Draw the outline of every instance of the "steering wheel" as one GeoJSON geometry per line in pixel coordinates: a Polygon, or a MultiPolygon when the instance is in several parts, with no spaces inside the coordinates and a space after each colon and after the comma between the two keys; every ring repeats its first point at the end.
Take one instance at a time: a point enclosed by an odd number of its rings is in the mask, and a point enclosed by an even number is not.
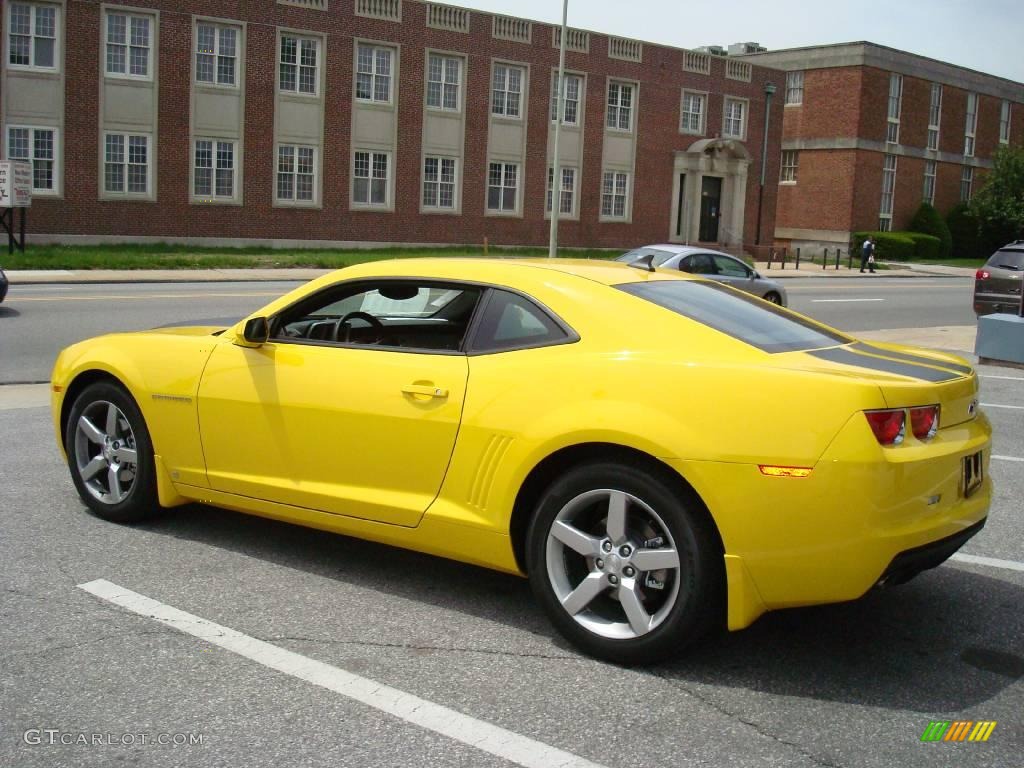
{"type": "Polygon", "coordinates": [[[338,321],[335,330],[335,341],[349,343],[351,334],[350,320],[360,320],[366,323],[376,331],[376,336],[372,343],[379,343],[383,337],[384,327],[383,323],[374,316],[362,311],[354,311],[348,313],[338,321]],[[341,327],[345,328],[344,339],[339,338],[341,334],[341,327]]]}

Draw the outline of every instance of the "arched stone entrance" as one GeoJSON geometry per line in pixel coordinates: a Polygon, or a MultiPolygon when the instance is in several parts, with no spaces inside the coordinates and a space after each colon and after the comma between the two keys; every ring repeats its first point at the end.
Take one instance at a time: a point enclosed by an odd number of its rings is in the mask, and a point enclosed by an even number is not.
{"type": "Polygon", "coordinates": [[[688,243],[707,242],[729,246],[742,245],[748,170],[752,158],[742,142],[732,139],[710,138],[697,140],[685,151],[676,152],[674,158],[673,190],[669,237],[670,242],[688,243]]]}

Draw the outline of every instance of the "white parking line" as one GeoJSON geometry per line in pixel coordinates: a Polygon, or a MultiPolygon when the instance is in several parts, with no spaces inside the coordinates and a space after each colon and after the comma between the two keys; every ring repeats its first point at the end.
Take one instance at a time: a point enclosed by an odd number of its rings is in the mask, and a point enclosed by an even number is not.
{"type": "Polygon", "coordinates": [[[983,374],[979,374],[980,379],[981,378],[1017,381],[1024,381],[1024,377],[1007,376],[993,375],[983,374]]]}
{"type": "Polygon", "coordinates": [[[1008,456],[997,455],[993,455],[991,458],[995,460],[1000,460],[1014,462],[1024,462],[1024,458],[1008,456]]]}
{"type": "Polygon", "coordinates": [[[1024,410],[1024,406],[1010,405],[1001,404],[985,403],[981,403],[982,406],[988,408],[997,408],[1019,410],[1024,410]]]}
{"type": "Polygon", "coordinates": [[[1014,571],[1024,572],[1024,563],[1014,561],[956,553],[949,559],[959,562],[976,565],[980,565],[1014,571]]]}
{"type": "Polygon", "coordinates": [[[846,303],[869,302],[881,302],[886,300],[882,298],[851,298],[849,299],[818,299],[812,300],[812,303],[846,303]]]}
{"type": "Polygon", "coordinates": [[[276,646],[172,607],[101,579],[77,586],[87,592],[139,615],[223,648],[267,667],[335,692],[410,723],[522,766],[533,768],[602,768],[599,764],[432,702],[276,646]]]}

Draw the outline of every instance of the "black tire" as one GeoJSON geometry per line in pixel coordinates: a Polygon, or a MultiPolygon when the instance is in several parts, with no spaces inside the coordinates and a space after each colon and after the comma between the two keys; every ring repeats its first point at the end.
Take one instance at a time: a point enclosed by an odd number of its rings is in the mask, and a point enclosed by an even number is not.
{"type": "Polygon", "coordinates": [[[679,655],[684,649],[724,623],[724,563],[719,539],[697,496],[645,465],[609,461],[584,464],[571,469],[551,485],[538,505],[527,536],[527,566],[533,592],[556,628],[573,644],[592,656],[623,665],[649,664],[679,655]],[[573,526],[599,539],[601,548],[611,544],[610,521],[613,496],[626,499],[624,510],[626,536],[613,543],[610,556],[585,557],[552,534],[554,523],[565,523],[578,513],[573,526]],[[636,561],[617,557],[614,566],[606,561],[624,552],[621,542],[631,543],[632,556],[637,559],[665,546],[664,533],[678,556],[678,569],[657,571],[629,566],[636,561]],[[587,580],[611,580],[615,567],[617,585],[597,594],[574,616],[562,604],[572,602],[565,592],[587,580]],[[624,604],[638,594],[642,606],[651,616],[652,628],[637,632],[624,604]],[[602,504],[606,506],[604,528],[600,519],[602,504]],[[612,634],[623,631],[615,627],[625,627],[626,636],[612,634]],[[656,537],[644,540],[653,529],[656,537]],[[626,619],[622,625],[616,610],[626,619]]]}
{"type": "Polygon", "coordinates": [[[776,292],[772,291],[764,295],[764,299],[769,302],[781,306],[782,304],[781,295],[776,292]]]}
{"type": "Polygon", "coordinates": [[[161,509],[158,500],[152,442],[143,417],[133,398],[121,385],[110,382],[97,382],[86,387],[73,402],[65,429],[65,448],[72,480],[82,500],[97,517],[113,522],[130,523],[146,519],[161,509]],[[110,406],[116,407],[113,435],[108,434],[110,406]],[[135,462],[126,458],[133,453],[135,462]],[[101,435],[112,440],[100,440],[101,435]],[[82,424],[83,414],[88,423],[82,424]]]}

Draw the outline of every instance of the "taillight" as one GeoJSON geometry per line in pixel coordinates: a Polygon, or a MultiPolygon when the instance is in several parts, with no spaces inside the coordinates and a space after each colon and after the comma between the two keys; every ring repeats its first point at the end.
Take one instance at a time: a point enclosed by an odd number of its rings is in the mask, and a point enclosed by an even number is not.
{"type": "Polygon", "coordinates": [[[905,434],[905,425],[906,417],[904,409],[890,409],[886,410],[865,411],[866,418],[876,438],[881,445],[898,445],[903,441],[905,434]]]}
{"type": "Polygon", "coordinates": [[[921,440],[926,440],[932,438],[936,433],[938,428],[940,408],[937,404],[929,406],[910,408],[910,416],[912,431],[915,436],[921,440]]]}
{"type": "Polygon", "coordinates": [[[984,269],[978,269],[975,276],[977,280],[985,280],[991,278],[991,273],[984,269]]]}

